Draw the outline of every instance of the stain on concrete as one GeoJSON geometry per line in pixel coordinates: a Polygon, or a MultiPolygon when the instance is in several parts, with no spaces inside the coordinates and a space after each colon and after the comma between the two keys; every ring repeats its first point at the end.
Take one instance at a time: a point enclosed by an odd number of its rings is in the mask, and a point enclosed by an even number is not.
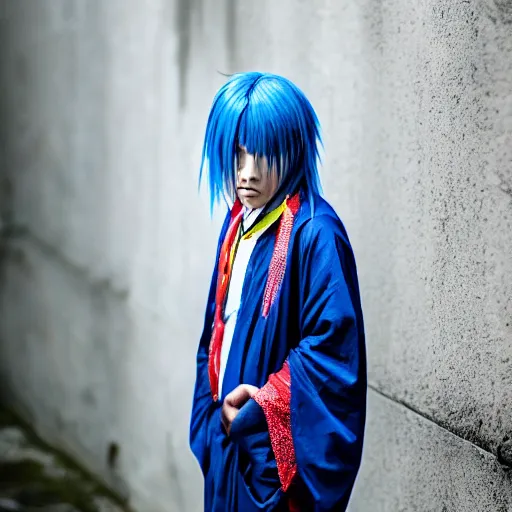
{"type": "Polygon", "coordinates": [[[119,456],[120,450],[120,446],[115,442],[111,442],[109,445],[107,453],[107,463],[109,468],[113,470],[117,469],[118,465],[119,456]]]}
{"type": "Polygon", "coordinates": [[[6,223],[11,222],[12,212],[13,188],[13,184],[11,179],[8,175],[0,176],[0,227],[6,223]]]}
{"type": "Polygon", "coordinates": [[[500,19],[502,23],[507,24],[512,24],[512,0],[494,0],[495,5],[500,19]]]}
{"type": "Polygon", "coordinates": [[[507,466],[512,470],[512,440],[510,437],[506,436],[498,447],[497,452],[498,461],[503,465],[507,466]]]}
{"type": "MultiPolygon", "coordinates": [[[[6,282],[9,265],[17,266],[24,274],[29,274],[32,270],[27,257],[23,249],[19,247],[15,246],[10,243],[11,239],[23,234],[23,229],[10,223],[3,223],[0,227],[0,290],[2,289],[6,282]]],[[[0,222],[2,219],[0,216],[0,222]]]]}
{"type": "Polygon", "coordinates": [[[177,58],[179,70],[179,104],[181,109],[186,105],[187,97],[187,80],[190,62],[190,57],[192,41],[193,25],[195,12],[199,10],[199,14],[202,14],[202,0],[176,0],[175,23],[175,29],[178,36],[178,45],[177,58]]]}
{"type": "Polygon", "coordinates": [[[128,504],[103,487],[65,455],[53,450],[42,442],[18,417],[7,410],[0,407],[0,510],[26,511],[30,510],[79,512],[130,512],[128,504]]]}
{"type": "Polygon", "coordinates": [[[236,0],[226,0],[226,18],[225,39],[228,58],[229,72],[233,74],[236,70],[237,55],[236,51],[237,47],[236,43],[237,39],[237,11],[236,13],[237,4],[236,0]]]}
{"type": "Polygon", "coordinates": [[[62,16],[63,20],[67,22],[71,21],[76,17],[75,8],[75,3],[72,1],[66,1],[68,2],[63,2],[62,7],[62,16]]]}
{"type": "Polygon", "coordinates": [[[499,178],[501,182],[500,185],[500,190],[501,190],[512,197],[512,186],[504,176],[499,175],[499,178]]]}
{"type": "Polygon", "coordinates": [[[491,20],[492,23],[496,24],[500,23],[505,24],[512,24],[512,0],[486,0],[481,7],[483,7],[483,11],[487,17],[491,20]]]}
{"type": "Polygon", "coordinates": [[[88,405],[93,407],[97,405],[97,402],[96,397],[92,389],[89,388],[85,388],[81,393],[81,398],[84,404],[88,405]]]}

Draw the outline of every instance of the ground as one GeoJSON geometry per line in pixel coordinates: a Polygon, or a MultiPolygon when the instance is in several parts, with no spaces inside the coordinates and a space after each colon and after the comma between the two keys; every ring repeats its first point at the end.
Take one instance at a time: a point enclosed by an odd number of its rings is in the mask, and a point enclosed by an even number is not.
{"type": "Polygon", "coordinates": [[[115,497],[64,456],[47,447],[27,428],[10,413],[0,408],[0,512],[127,512],[127,508],[117,501],[115,497]]]}

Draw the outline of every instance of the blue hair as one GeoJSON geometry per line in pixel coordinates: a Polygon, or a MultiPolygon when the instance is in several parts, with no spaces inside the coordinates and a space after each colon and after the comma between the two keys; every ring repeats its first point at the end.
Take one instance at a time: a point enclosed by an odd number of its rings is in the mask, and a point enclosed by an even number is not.
{"type": "Polygon", "coordinates": [[[323,146],[318,118],[311,104],[302,91],[289,80],[278,75],[255,72],[233,74],[225,85],[220,88],[214,99],[208,119],[203,148],[199,179],[201,183],[206,168],[208,176],[211,210],[221,198],[234,198],[236,193],[237,146],[244,146],[248,153],[267,158],[269,168],[275,167],[281,185],[277,192],[292,193],[289,189],[299,185],[305,188],[313,207],[313,195],[321,193],[318,165],[320,158],[319,148],[323,146]]]}

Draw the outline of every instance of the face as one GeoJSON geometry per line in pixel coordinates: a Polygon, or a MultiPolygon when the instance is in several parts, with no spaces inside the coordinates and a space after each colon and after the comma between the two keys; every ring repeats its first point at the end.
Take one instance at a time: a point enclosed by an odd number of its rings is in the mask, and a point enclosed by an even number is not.
{"type": "Polygon", "coordinates": [[[252,209],[256,209],[262,207],[272,198],[278,187],[278,179],[275,170],[270,170],[266,158],[255,158],[255,155],[248,153],[244,147],[240,146],[238,150],[237,189],[237,193],[238,197],[244,206],[252,209]]]}

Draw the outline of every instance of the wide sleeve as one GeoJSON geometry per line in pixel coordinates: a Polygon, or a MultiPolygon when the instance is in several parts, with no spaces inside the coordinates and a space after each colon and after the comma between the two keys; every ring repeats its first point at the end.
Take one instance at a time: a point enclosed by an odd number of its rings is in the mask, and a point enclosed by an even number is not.
{"type": "MultiPolygon", "coordinates": [[[[298,480],[314,504],[310,509],[317,511],[345,510],[361,460],[366,408],[366,360],[363,324],[354,258],[346,234],[337,220],[329,216],[318,216],[307,222],[300,235],[300,252],[298,258],[298,281],[300,340],[296,348],[291,350],[282,370],[272,375],[255,397],[266,417],[271,445],[275,455],[282,490],[294,492],[298,480]]],[[[296,507],[300,510],[300,501],[295,501],[296,507]]]]}
{"type": "Polygon", "coordinates": [[[221,245],[228,227],[230,217],[228,213],[224,222],[219,239],[215,264],[210,286],[205,314],[204,325],[197,352],[196,363],[196,378],[191,415],[189,438],[190,446],[201,467],[204,475],[207,473],[209,465],[209,447],[213,429],[221,427],[219,404],[212,400],[208,371],[209,346],[212,333],[212,327],[214,319],[216,286],[218,273],[217,266],[221,245]]]}

